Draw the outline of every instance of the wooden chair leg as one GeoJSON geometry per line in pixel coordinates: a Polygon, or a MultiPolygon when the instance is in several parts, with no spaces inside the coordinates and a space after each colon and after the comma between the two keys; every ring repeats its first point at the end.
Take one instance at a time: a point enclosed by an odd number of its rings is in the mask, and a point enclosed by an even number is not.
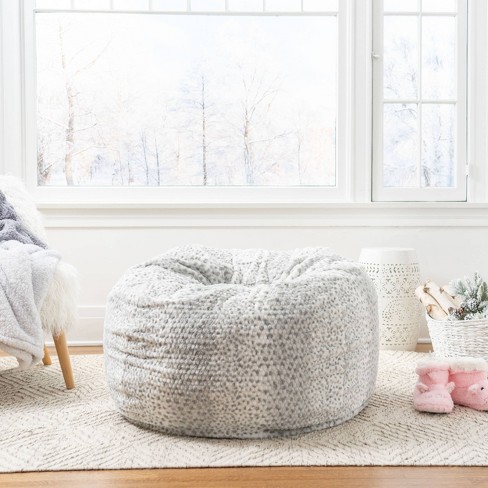
{"type": "Polygon", "coordinates": [[[59,361],[67,389],[73,389],[75,386],[69,352],[66,341],[65,333],[61,333],[58,337],[53,337],[59,361]]]}
{"type": "Polygon", "coordinates": [[[48,350],[46,346],[44,346],[44,356],[42,360],[43,364],[46,365],[51,365],[52,363],[52,361],[48,350]]]}

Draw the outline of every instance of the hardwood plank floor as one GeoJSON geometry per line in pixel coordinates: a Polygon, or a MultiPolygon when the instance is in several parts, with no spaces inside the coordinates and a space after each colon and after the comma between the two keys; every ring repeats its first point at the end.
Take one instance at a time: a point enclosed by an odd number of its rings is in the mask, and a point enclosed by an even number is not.
{"type": "MultiPolygon", "coordinates": [[[[97,488],[113,487],[118,488],[151,488],[156,487],[187,488],[191,487],[212,488],[315,488],[327,486],[329,488],[417,488],[427,485],[431,488],[459,488],[471,486],[488,487],[488,469],[483,467],[275,467],[271,468],[246,468],[162,469],[134,470],[45,472],[0,474],[0,488],[44,487],[97,488]]],[[[102,346],[86,347],[70,347],[71,354],[102,354],[102,346]]],[[[417,348],[418,352],[430,352],[431,344],[419,344],[417,348]]],[[[54,348],[50,348],[50,354],[55,355],[54,348]]]]}
{"type": "Polygon", "coordinates": [[[5,488],[43,487],[98,488],[151,488],[155,487],[186,488],[192,487],[209,488],[315,488],[323,487],[332,488],[346,487],[351,488],[421,488],[427,485],[431,488],[439,488],[488,487],[488,471],[482,467],[349,467],[275,467],[271,468],[172,469],[146,470],[90,471],[27,473],[0,475],[0,487],[5,488]]]}
{"type": "MultiPolygon", "coordinates": [[[[69,346],[70,354],[76,355],[97,354],[102,354],[103,350],[102,346],[69,346]]],[[[48,346],[48,349],[51,356],[57,356],[56,350],[54,346],[48,346]]],[[[0,356],[8,356],[2,351],[0,351],[0,356]]]]}

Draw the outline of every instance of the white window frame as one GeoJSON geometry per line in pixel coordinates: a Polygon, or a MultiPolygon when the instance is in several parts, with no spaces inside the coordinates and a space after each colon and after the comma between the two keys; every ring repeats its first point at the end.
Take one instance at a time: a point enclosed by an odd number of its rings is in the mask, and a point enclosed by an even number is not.
{"type": "MultiPolygon", "coordinates": [[[[400,187],[383,187],[383,112],[385,103],[407,103],[416,104],[419,108],[425,100],[420,91],[416,100],[383,100],[383,23],[384,15],[394,15],[415,17],[438,16],[444,14],[432,13],[423,13],[420,7],[423,0],[419,0],[419,12],[384,12],[384,0],[373,0],[373,145],[373,201],[467,201],[467,54],[468,50],[467,41],[468,22],[467,13],[467,0],[458,0],[458,10],[456,15],[457,27],[457,95],[456,99],[457,119],[456,142],[456,186],[451,188],[423,187],[416,188],[400,187]]],[[[421,122],[421,108],[418,112],[418,141],[419,165],[422,159],[421,122]]],[[[421,80],[422,58],[419,52],[418,61],[418,69],[421,80]]],[[[420,21],[418,37],[421,43],[422,36],[420,21]]],[[[439,104],[445,100],[438,100],[439,104]]]]}
{"type": "MultiPolygon", "coordinates": [[[[344,162],[338,173],[338,189],[327,188],[227,188],[223,187],[145,188],[37,188],[35,165],[29,166],[37,158],[31,141],[35,140],[34,80],[33,49],[34,44],[33,31],[32,0],[0,0],[0,173],[14,174],[28,181],[38,203],[47,208],[95,208],[113,205],[176,205],[188,208],[207,203],[211,205],[226,203],[263,208],[275,203],[286,207],[325,206],[365,210],[364,204],[377,208],[385,208],[389,203],[373,203],[373,117],[372,110],[373,78],[372,74],[373,0],[338,0],[348,15],[341,17],[340,33],[343,49],[338,58],[343,79],[338,80],[343,88],[345,110],[340,112],[346,133],[338,148],[344,155],[344,162]]],[[[469,49],[468,54],[468,154],[469,170],[467,202],[455,204],[470,207],[488,201],[488,139],[485,134],[488,123],[488,91],[487,76],[488,54],[488,1],[468,0],[469,49]]],[[[429,206],[451,208],[451,203],[429,202],[429,206]]],[[[401,205],[417,208],[409,201],[405,203],[392,203],[390,207],[401,205]]]]}
{"type": "MultiPolygon", "coordinates": [[[[338,57],[338,113],[336,187],[315,186],[271,187],[209,187],[187,186],[157,187],[37,187],[36,156],[36,132],[35,31],[34,26],[35,0],[23,0],[21,8],[23,21],[22,30],[23,78],[25,82],[23,89],[23,111],[24,115],[23,132],[25,143],[25,151],[22,175],[38,201],[43,202],[57,201],[62,202],[79,201],[164,202],[186,203],[199,202],[241,202],[245,203],[292,202],[344,202],[350,200],[351,150],[353,143],[351,139],[352,111],[352,74],[350,61],[352,57],[351,25],[355,0],[339,0],[338,27],[339,50],[338,57]]],[[[216,14],[214,12],[193,12],[184,15],[216,14]]],[[[261,15],[277,15],[270,12],[261,15]]],[[[175,12],[162,12],[170,15],[175,12]]],[[[85,14],[87,10],[78,10],[85,14]]],[[[63,10],[51,10],[58,12],[63,10]]]]}

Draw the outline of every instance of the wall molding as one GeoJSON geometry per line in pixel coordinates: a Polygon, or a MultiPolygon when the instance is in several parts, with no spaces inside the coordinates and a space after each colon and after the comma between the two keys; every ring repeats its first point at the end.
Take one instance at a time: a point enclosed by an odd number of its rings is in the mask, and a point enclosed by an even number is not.
{"type": "Polygon", "coordinates": [[[448,203],[439,204],[415,203],[315,204],[306,203],[296,204],[236,204],[232,203],[210,204],[154,204],[150,203],[128,204],[56,204],[40,203],[39,207],[44,218],[45,226],[52,229],[89,228],[180,228],[217,227],[426,227],[488,227],[488,204],[448,203]]]}
{"type": "MultiPolygon", "coordinates": [[[[103,331],[105,311],[105,306],[83,306],[83,305],[78,308],[78,320],[75,326],[67,332],[68,345],[101,345],[103,341],[103,331]]],[[[52,341],[46,339],[46,344],[50,345],[52,341]]]]}

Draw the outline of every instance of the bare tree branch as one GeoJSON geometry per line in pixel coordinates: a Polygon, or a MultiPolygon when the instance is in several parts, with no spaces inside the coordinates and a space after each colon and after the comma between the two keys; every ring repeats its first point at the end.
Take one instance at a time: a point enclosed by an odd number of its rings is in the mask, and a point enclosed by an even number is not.
{"type": "Polygon", "coordinates": [[[110,39],[96,56],[88,63],[84,66],[78,69],[72,74],[70,78],[72,79],[82,72],[85,71],[93,66],[100,58],[108,48],[110,45],[112,41],[112,39],[110,39]]]}
{"type": "Polygon", "coordinates": [[[83,131],[88,130],[97,126],[98,124],[98,122],[96,122],[90,126],[74,130],[73,132],[75,132],[75,133],[83,131]]]}
{"type": "Polygon", "coordinates": [[[64,129],[65,130],[67,129],[67,125],[62,124],[45,116],[41,114],[39,114],[39,117],[60,127],[64,129]]]}

